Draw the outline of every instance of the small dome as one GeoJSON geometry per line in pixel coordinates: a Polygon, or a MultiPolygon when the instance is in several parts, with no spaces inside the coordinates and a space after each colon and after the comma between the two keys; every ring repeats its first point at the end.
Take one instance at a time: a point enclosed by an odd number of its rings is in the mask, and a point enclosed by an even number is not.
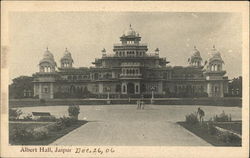
{"type": "Polygon", "coordinates": [[[129,28],[125,33],[126,36],[136,36],[140,34],[136,33],[136,31],[133,31],[135,30],[131,27],[131,23],[129,28]]]}
{"type": "Polygon", "coordinates": [[[44,58],[49,59],[55,60],[54,59],[54,58],[53,54],[48,50],[48,46],[46,50],[44,53],[43,58],[46,59],[44,58]]]}
{"type": "Polygon", "coordinates": [[[198,60],[202,60],[202,58],[199,51],[196,47],[195,45],[194,47],[191,58],[190,62],[193,63],[193,62],[198,60]]]}
{"type": "Polygon", "coordinates": [[[218,60],[223,61],[221,57],[221,55],[219,51],[214,47],[216,46],[213,46],[213,48],[209,54],[209,61],[218,60]]]}
{"type": "Polygon", "coordinates": [[[197,46],[194,46],[194,49],[192,55],[194,57],[201,57],[200,54],[199,50],[195,47],[197,46]]]}
{"type": "Polygon", "coordinates": [[[64,56],[60,59],[62,60],[66,60],[64,59],[69,60],[73,61],[71,54],[68,50],[67,47],[64,53],[64,56]]]}
{"type": "Polygon", "coordinates": [[[42,62],[47,62],[54,66],[56,66],[56,62],[55,62],[53,54],[48,50],[48,47],[44,53],[43,58],[44,59],[40,60],[39,64],[44,63],[42,62]]]}

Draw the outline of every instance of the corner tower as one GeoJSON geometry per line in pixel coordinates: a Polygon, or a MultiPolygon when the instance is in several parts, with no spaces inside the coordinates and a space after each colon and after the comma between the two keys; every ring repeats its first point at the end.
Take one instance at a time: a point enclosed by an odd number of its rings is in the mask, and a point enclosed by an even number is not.
{"type": "Polygon", "coordinates": [[[225,92],[227,88],[225,84],[225,81],[227,81],[224,77],[224,76],[226,73],[222,66],[223,66],[224,62],[222,59],[220,52],[213,46],[213,47],[209,55],[209,58],[204,67],[204,74],[206,78],[207,82],[207,92],[209,97],[223,97],[225,92]]]}
{"type": "Polygon", "coordinates": [[[47,48],[45,52],[44,53],[43,58],[39,63],[39,72],[33,75],[34,77],[34,82],[33,80],[34,86],[34,97],[38,97],[40,99],[53,99],[54,97],[54,86],[56,75],[56,62],[55,62],[53,54],[47,48]]]}

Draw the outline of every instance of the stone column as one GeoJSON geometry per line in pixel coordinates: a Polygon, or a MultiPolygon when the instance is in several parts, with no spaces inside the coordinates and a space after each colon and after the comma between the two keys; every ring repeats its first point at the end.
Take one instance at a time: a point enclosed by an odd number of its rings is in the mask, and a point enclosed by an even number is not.
{"type": "Polygon", "coordinates": [[[210,83],[207,83],[207,89],[208,97],[212,97],[212,83],[208,82],[210,83]]]}
{"type": "Polygon", "coordinates": [[[50,99],[53,99],[53,93],[54,95],[53,88],[53,83],[51,81],[50,86],[50,99]]]}
{"type": "Polygon", "coordinates": [[[36,83],[34,83],[34,88],[33,86],[34,90],[33,96],[35,97],[36,95],[36,83]]]}
{"type": "Polygon", "coordinates": [[[42,86],[40,82],[39,84],[39,92],[38,96],[39,94],[39,99],[42,99],[42,86]]]}
{"type": "Polygon", "coordinates": [[[220,84],[220,97],[224,97],[224,92],[223,81],[221,81],[220,84]]]}
{"type": "Polygon", "coordinates": [[[103,83],[99,83],[98,88],[99,86],[99,93],[103,93],[103,83]]]}

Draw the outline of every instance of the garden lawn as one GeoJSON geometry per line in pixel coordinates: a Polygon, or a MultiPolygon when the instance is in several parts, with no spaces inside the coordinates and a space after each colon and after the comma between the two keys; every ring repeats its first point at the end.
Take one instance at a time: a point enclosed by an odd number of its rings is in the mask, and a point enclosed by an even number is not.
{"type": "Polygon", "coordinates": [[[9,144],[14,145],[47,145],[53,142],[59,138],[67,134],[77,128],[88,122],[86,121],[81,121],[83,120],[79,121],[78,121],[70,126],[63,129],[59,131],[49,131],[48,136],[45,138],[41,140],[29,140],[23,141],[11,139],[12,138],[14,133],[13,132],[15,128],[24,129],[33,129],[39,127],[46,126],[53,123],[35,122],[28,122],[30,123],[24,122],[10,122],[9,125],[9,144]]]}
{"type": "MultiPolygon", "coordinates": [[[[198,136],[207,142],[215,146],[241,146],[241,142],[227,143],[222,141],[218,139],[218,136],[214,135],[210,135],[212,134],[208,133],[207,126],[200,125],[198,124],[192,125],[185,122],[176,122],[180,125],[191,132],[198,136]]],[[[215,124],[216,126],[218,125],[216,124],[215,124]]],[[[220,127],[222,127],[221,125],[220,127]]]]}

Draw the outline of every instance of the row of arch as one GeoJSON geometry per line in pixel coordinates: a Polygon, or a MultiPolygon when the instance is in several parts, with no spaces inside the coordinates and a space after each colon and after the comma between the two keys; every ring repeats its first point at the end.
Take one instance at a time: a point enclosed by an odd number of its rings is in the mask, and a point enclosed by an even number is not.
{"type": "Polygon", "coordinates": [[[53,72],[53,68],[49,66],[41,66],[40,69],[41,72],[53,72]]]}
{"type": "Polygon", "coordinates": [[[62,63],[62,67],[71,67],[72,65],[68,63],[62,63]]]}
{"type": "Polygon", "coordinates": [[[146,53],[143,51],[119,51],[115,53],[117,54],[115,55],[120,56],[142,56],[146,53]]]}
{"type": "Polygon", "coordinates": [[[212,64],[211,67],[211,71],[220,71],[222,69],[222,65],[216,64],[212,64]]]}
{"type": "Polygon", "coordinates": [[[141,72],[139,72],[139,68],[123,68],[122,71],[123,76],[124,75],[128,74],[131,75],[137,75],[141,72]]]}
{"type": "Polygon", "coordinates": [[[191,65],[196,66],[200,66],[201,65],[200,61],[195,61],[191,63],[193,64],[191,65]]]}

